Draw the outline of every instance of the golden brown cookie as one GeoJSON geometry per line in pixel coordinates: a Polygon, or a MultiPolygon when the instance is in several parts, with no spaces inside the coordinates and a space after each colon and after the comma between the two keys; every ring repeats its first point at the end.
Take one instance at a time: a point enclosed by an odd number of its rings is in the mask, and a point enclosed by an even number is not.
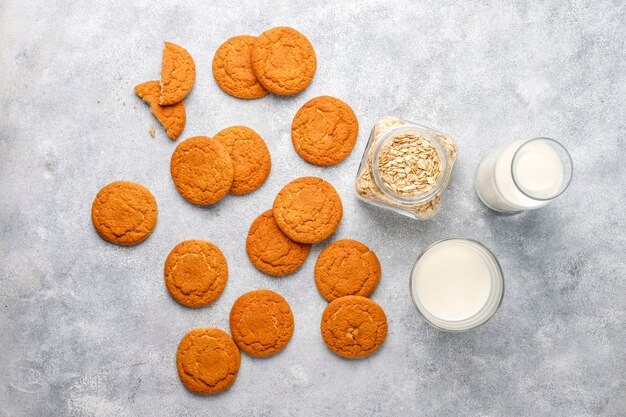
{"type": "Polygon", "coordinates": [[[313,99],[304,104],[297,112],[292,122],[291,135],[294,148],[301,157],[310,163],[321,166],[334,165],[344,160],[351,152],[356,142],[358,131],[358,121],[352,109],[345,102],[330,96],[321,96],[313,99]]]}
{"type": "Polygon", "coordinates": [[[381,274],[381,269],[379,261],[375,253],[370,250],[367,246],[357,241],[349,239],[343,239],[335,242],[328,246],[320,253],[315,266],[314,275],[317,287],[320,293],[326,300],[331,301],[344,296],[353,295],[368,297],[378,285],[381,274]]]}
{"type": "Polygon", "coordinates": [[[162,57],[161,82],[161,87],[159,103],[162,106],[175,104],[183,100],[191,90],[195,81],[196,74],[195,63],[193,59],[186,49],[178,45],[166,41],[162,57]]]}
{"type": "Polygon", "coordinates": [[[271,356],[281,351],[287,344],[292,336],[294,325],[293,316],[289,305],[283,297],[272,291],[263,289],[249,292],[242,295],[234,303],[230,313],[230,326],[233,339],[240,349],[252,356],[271,356]]]}
{"type": "Polygon", "coordinates": [[[185,199],[192,203],[202,205],[209,205],[215,203],[227,194],[233,182],[233,165],[228,152],[220,143],[205,136],[195,136],[180,143],[172,154],[170,167],[172,177],[177,189],[185,199]]]}
{"type": "Polygon", "coordinates": [[[332,185],[318,177],[301,177],[287,184],[278,194],[273,204],[273,216],[278,226],[290,239],[303,243],[317,243],[329,237],[338,226],[341,219],[343,210],[341,200],[335,189],[332,185]]]}
{"type": "Polygon", "coordinates": [[[253,36],[244,35],[233,37],[224,42],[217,50],[213,60],[212,66],[214,78],[221,89],[228,94],[243,99],[253,99],[265,96],[268,92],[257,79],[252,69],[251,60],[251,50],[257,38],[253,36]]]}
{"type": "Polygon", "coordinates": [[[345,296],[332,301],[323,312],[321,323],[321,333],[327,347],[335,353],[346,358],[358,358],[370,355],[374,352],[384,343],[387,332],[387,318],[382,308],[372,300],[361,296],[345,296]]]}
{"type": "Polygon", "coordinates": [[[311,248],[311,244],[305,244],[293,241],[284,234],[277,225],[272,214],[272,210],[268,210],[256,218],[250,227],[246,242],[246,250],[249,258],[254,266],[259,270],[267,274],[275,276],[282,276],[295,272],[305,261],[311,248]]]}
{"type": "Polygon", "coordinates": [[[227,333],[220,329],[214,328],[197,328],[186,334],[182,339],[177,350],[176,360],[178,373],[182,383],[191,391],[202,394],[209,394],[223,391],[230,387],[236,379],[240,364],[240,353],[238,347],[227,333]]]}
{"type": "Polygon", "coordinates": [[[99,235],[107,241],[121,245],[133,245],[141,242],[149,236],[156,225],[157,217],[157,204],[155,199],[148,189],[138,183],[123,181],[117,181],[107,185],[100,190],[93,201],[91,214],[94,226],[99,235]]]}
{"type": "Polygon", "coordinates": [[[186,123],[186,114],[184,105],[182,101],[170,106],[163,106],[159,105],[160,85],[159,81],[149,81],[138,85],[134,89],[135,93],[140,97],[150,106],[151,111],[160,123],[165,129],[167,134],[172,140],[176,140],[182,132],[186,123]]]}
{"type": "Polygon", "coordinates": [[[301,33],[292,28],[286,27],[275,27],[264,32],[255,41],[251,54],[252,68],[259,82],[268,90],[279,95],[290,95],[298,93],[305,89],[313,78],[316,68],[316,56],[313,47],[307,38],[301,33]]]}
{"type": "Polygon", "coordinates": [[[166,260],[164,270],[166,286],[171,296],[181,304],[190,307],[200,307],[213,302],[220,296],[224,289],[228,278],[228,270],[226,258],[218,247],[210,242],[202,240],[188,240],[180,243],[171,251],[166,260]]]}
{"type": "Polygon", "coordinates": [[[233,180],[230,192],[237,195],[245,194],[255,190],[261,186],[268,176],[271,169],[271,161],[269,151],[264,140],[253,130],[245,126],[234,126],[222,130],[214,136],[213,140],[217,141],[223,145],[228,151],[232,161],[234,171],[233,180]]]}

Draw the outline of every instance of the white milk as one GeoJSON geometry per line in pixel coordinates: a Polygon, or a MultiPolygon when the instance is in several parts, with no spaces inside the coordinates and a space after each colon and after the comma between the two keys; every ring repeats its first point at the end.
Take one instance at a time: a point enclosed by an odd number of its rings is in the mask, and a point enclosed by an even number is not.
{"type": "Polygon", "coordinates": [[[469,319],[481,311],[487,303],[492,292],[493,282],[492,269],[488,259],[483,252],[484,248],[476,243],[462,239],[452,239],[438,243],[427,250],[420,258],[416,264],[412,273],[411,286],[411,292],[417,306],[436,318],[445,321],[459,321],[469,319]]]}
{"type": "Polygon", "coordinates": [[[523,140],[512,143],[503,150],[487,156],[481,163],[477,170],[475,180],[475,190],[484,204],[496,211],[508,212],[534,209],[544,206],[553,198],[562,192],[571,177],[571,161],[568,156],[564,160],[564,153],[559,153],[555,147],[555,143],[560,146],[557,142],[547,139],[535,139],[528,141],[523,140]]]}

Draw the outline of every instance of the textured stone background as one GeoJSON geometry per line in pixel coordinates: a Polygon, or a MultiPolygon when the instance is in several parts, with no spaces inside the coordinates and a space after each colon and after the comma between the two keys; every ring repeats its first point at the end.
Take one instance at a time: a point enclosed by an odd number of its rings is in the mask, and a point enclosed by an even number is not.
{"type": "Polygon", "coordinates": [[[45,1],[1,0],[0,5],[0,385],[0,416],[277,416],[286,415],[565,416],[626,416],[626,167],[626,7],[623,1],[363,1],[321,2],[225,1],[45,1]],[[363,241],[380,255],[384,275],[373,297],[386,310],[390,324],[387,342],[377,354],[364,360],[346,361],[328,352],[319,333],[319,321],[326,303],[317,293],[311,273],[318,253],[328,242],[316,246],[301,271],[279,280],[256,272],[244,254],[245,235],[252,220],[270,206],[277,191],[292,177],[317,174],[335,185],[342,196],[346,215],[333,239],[350,237],[363,241]],[[183,137],[213,133],[235,123],[253,127],[267,140],[275,166],[261,190],[243,197],[230,196],[209,209],[191,206],[176,192],[169,174],[169,159],[174,147],[132,89],[135,84],[158,77],[164,39],[184,45],[196,59],[199,77],[186,102],[188,121],[183,137]],[[388,113],[440,128],[458,140],[460,156],[440,214],[430,222],[417,222],[358,202],[352,190],[354,177],[373,122],[388,113]],[[283,353],[265,360],[243,356],[239,377],[231,390],[211,398],[192,395],[180,385],[173,360],[177,344],[186,331],[199,326],[227,327],[229,308],[244,291],[266,287],[282,293],[291,304],[297,322],[293,339],[283,353]],[[408,277],[414,259],[429,243],[452,235],[480,239],[498,255],[507,277],[503,307],[487,325],[465,334],[445,334],[430,327],[418,316],[409,298],[408,277]],[[223,94],[214,82],[210,67],[215,50],[225,39],[238,34],[256,34],[275,25],[291,25],[309,36],[318,54],[318,73],[308,90],[294,97],[242,101],[223,94]],[[559,139],[570,149],[575,162],[575,177],[570,189],[557,201],[540,211],[511,216],[498,215],[481,206],[472,189],[473,170],[486,153],[515,139],[542,135],[559,139]],[[362,125],[357,146],[347,161],[333,168],[313,167],[299,158],[290,144],[290,122],[297,109],[308,99],[325,93],[351,103],[362,125]],[[162,275],[163,260],[174,245],[185,238],[205,238],[221,246],[229,262],[230,280],[219,301],[195,311],[179,306],[166,293],[162,275]],[[152,237],[132,249],[115,246],[100,240],[91,226],[90,207],[96,192],[108,182],[122,179],[141,182],[153,192],[159,204],[159,221],[152,237]],[[158,128],[156,140],[147,135],[151,124],[158,128]]]}

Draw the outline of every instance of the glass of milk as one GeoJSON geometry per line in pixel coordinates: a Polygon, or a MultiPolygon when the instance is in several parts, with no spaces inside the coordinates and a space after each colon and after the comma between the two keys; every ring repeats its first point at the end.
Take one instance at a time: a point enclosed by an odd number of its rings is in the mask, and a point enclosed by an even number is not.
{"type": "Polygon", "coordinates": [[[442,330],[456,332],[472,329],[484,323],[492,317],[500,306],[504,292],[504,281],[501,268],[495,256],[482,244],[471,239],[453,238],[437,242],[429,247],[418,257],[411,274],[410,285],[411,297],[417,309],[430,324],[442,330]]]}
{"type": "Polygon", "coordinates": [[[505,148],[488,155],[480,164],[476,172],[474,185],[477,195],[484,204],[493,210],[501,212],[516,212],[543,207],[566,190],[572,180],[572,160],[567,150],[557,140],[541,137],[531,139],[516,141],[505,148]]]}

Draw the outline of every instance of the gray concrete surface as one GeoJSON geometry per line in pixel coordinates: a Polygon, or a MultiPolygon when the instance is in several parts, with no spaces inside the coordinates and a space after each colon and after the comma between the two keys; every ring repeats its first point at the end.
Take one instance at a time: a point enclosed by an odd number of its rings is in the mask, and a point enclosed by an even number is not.
{"type": "Polygon", "coordinates": [[[622,1],[359,1],[326,3],[305,1],[165,1],[1,0],[0,5],[0,329],[0,416],[250,416],[377,415],[406,416],[626,416],[626,167],[626,7],[622,1]],[[385,346],[374,356],[358,361],[344,361],[327,350],[318,331],[325,302],[316,292],[312,272],[318,253],[328,242],[316,245],[303,268],[293,276],[276,280],[253,269],[244,252],[245,235],[252,220],[272,204],[275,194],[289,179],[316,174],[335,184],[343,199],[346,215],[334,238],[359,239],[379,253],[384,277],[372,297],[388,312],[389,332],[385,346]],[[262,189],[243,197],[230,196],[211,208],[199,208],[186,203],[175,190],[168,171],[172,144],[132,89],[135,84],[158,77],[163,40],[185,45],[198,63],[196,86],[186,101],[188,121],[183,137],[213,133],[235,123],[255,128],[267,141],[275,166],[262,189]],[[440,214],[430,222],[417,222],[358,202],[352,191],[354,177],[373,122],[388,113],[439,128],[458,139],[459,159],[440,214]],[[195,326],[227,327],[230,307],[239,294],[257,288],[270,288],[287,297],[297,321],[293,339],[282,353],[266,360],[243,356],[239,377],[228,392],[205,398],[188,393],[179,382],[173,357],[180,338],[195,326]],[[481,240],[498,255],[506,275],[506,295],[500,311],[486,326],[464,334],[445,334],[430,327],[418,316],[409,298],[408,275],[416,255],[434,240],[461,235],[481,240]],[[215,49],[230,36],[257,33],[276,25],[292,25],[310,37],[319,57],[315,81],[300,96],[243,101],[227,96],[215,85],[210,68],[215,49]],[[472,173],[486,152],[515,139],[542,135],[560,139],[573,154],[576,175],[569,191],[543,210],[512,216],[497,215],[482,206],[472,191],[472,173]],[[345,162],[331,169],[311,166],[299,158],[290,144],[290,121],[301,104],[323,93],[340,97],[353,106],[361,125],[357,147],[345,162]],[[175,303],[166,292],[162,275],[163,260],[174,245],[185,238],[205,238],[221,246],[229,262],[231,276],[223,296],[209,307],[191,311],[175,303]],[[100,240],[91,226],[90,207],[95,194],[105,183],[122,179],[138,181],[153,191],[161,210],[154,234],[141,245],[125,249],[100,240]],[[158,127],[155,140],[147,134],[151,125],[158,127]]]}

